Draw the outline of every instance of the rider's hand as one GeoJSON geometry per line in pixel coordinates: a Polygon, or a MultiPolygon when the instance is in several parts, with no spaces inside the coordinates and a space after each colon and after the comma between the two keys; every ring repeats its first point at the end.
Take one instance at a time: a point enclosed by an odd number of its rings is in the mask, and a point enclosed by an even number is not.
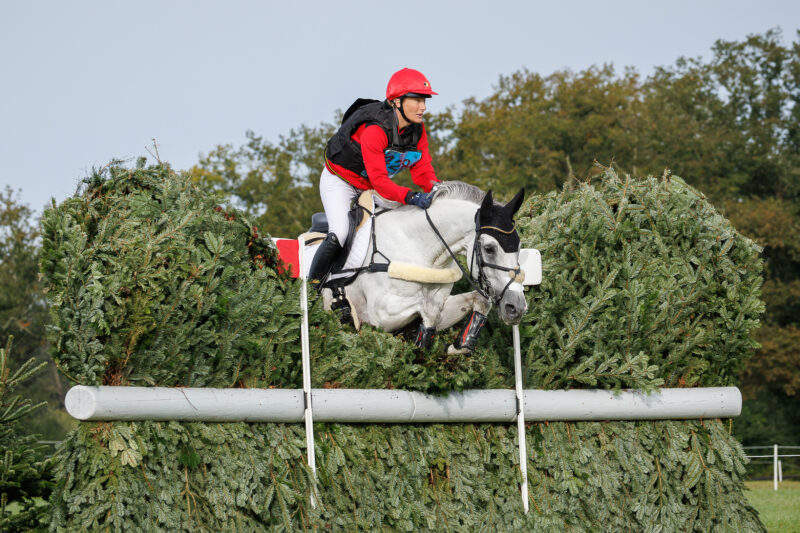
{"type": "Polygon", "coordinates": [[[406,196],[405,201],[406,205],[414,205],[423,209],[427,209],[431,205],[432,199],[432,195],[426,194],[419,192],[415,192],[409,191],[406,196]]]}

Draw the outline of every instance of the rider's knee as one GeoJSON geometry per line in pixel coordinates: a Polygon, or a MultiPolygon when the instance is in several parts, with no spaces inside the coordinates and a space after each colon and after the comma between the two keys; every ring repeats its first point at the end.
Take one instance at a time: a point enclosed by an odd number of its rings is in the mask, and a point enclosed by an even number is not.
{"type": "Polygon", "coordinates": [[[329,234],[331,233],[335,234],[337,238],[340,245],[344,245],[348,235],[349,226],[345,225],[342,227],[333,227],[329,225],[329,234]]]}

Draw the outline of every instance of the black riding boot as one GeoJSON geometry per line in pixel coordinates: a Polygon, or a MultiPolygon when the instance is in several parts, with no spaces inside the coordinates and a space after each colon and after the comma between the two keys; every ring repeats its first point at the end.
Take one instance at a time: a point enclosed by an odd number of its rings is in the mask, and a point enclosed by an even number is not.
{"type": "Polygon", "coordinates": [[[473,351],[477,342],[477,338],[478,334],[487,321],[487,316],[477,311],[473,311],[472,314],[459,335],[455,340],[453,346],[458,349],[465,348],[471,352],[473,351]]]}
{"type": "Polygon", "coordinates": [[[322,242],[317,250],[311,265],[308,278],[313,283],[317,284],[321,282],[331,269],[333,263],[342,249],[337,237],[334,233],[328,233],[326,239],[322,242]]]}

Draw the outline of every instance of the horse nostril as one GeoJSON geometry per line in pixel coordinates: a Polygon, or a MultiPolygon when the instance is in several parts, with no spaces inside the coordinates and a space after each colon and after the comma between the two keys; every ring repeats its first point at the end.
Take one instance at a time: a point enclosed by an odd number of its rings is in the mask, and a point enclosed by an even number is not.
{"type": "Polygon", "coordinates": [[[505,305],[505,310],[507,315],[510,317],[514,318],[518,314],[518,310],[516,306],[510,303],[505,305]]]}

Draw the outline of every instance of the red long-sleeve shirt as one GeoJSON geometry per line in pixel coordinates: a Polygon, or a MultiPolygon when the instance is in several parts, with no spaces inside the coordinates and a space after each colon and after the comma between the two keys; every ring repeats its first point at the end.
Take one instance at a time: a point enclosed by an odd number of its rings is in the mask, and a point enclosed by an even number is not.
{"type": "MultiPolygon", "coordinates": [[[[406,195],[411,189],[394,183],[388,176],[384,153],[389,143],[386,134],[381,126],[362,124],[353,134],[350,138],[361,145],[361,151],[368,179],[356,173],[326,159],[325,164],[329,171],[343,179],[357,188],[362,190],[373,189],[381,196],[387,199],[404,203],[406,195]]],[[[435,175],[428,149],[428,142],[424,124],[421,135],[416,147],[421,153],[421,159],[409,168],[413,182],[422,188],[425,192],[429,192],[434,184],[439,181],[435,175]]]]}

